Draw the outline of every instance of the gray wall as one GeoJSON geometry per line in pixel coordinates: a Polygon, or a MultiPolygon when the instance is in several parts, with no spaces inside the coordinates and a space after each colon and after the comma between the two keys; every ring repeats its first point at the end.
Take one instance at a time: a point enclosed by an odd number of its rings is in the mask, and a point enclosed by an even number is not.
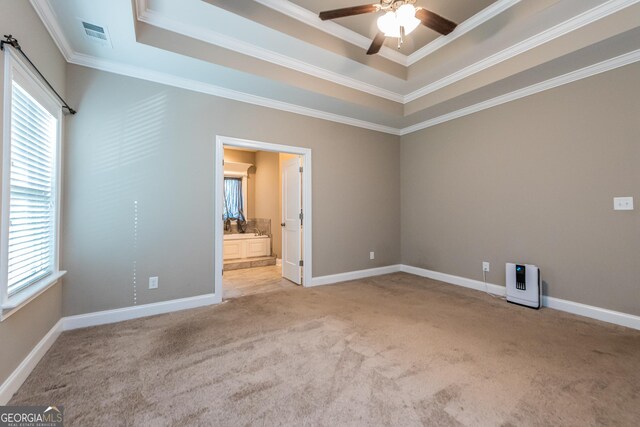
{"type": "Polygon", "coordinates": [[[61,318],[62,296],[61,288],[62,284],[58,283],[33,300],[0,323],[0,341],[2,349],[0,353],[0,385],[4,382],[39,342],[61,318]]]}
{"type": "Polygon", "coordinates": [[[311,148],[313,152],[313,276],[319,276],[399,263],[400,257],[400,225],[397,219],[400,204],[399,141],[398,137],[251,105],[76,66],[68,65],[69,98],[79,111],[67,124],[64,236],[64,266],[68,271],[63,294],[63,313],[69,315],[134,305],[134,272],[136,277],[135,303],[141,304],[213,292],[213,157],[215,135],[222,135],[311,148]],[[147,290],[147,279],[153,275],[159,275],[159,290],[147,290]],[[369,261],[369,250],[376,250],[376,260],[369,261]],[[135,201],[137,201],[138,220],[135,224],[135,201]]]}
{"type": "MultiPolygon", "coordinates": [[[[61,317],[61,284],[59,283],[0,323],[0,341],[2,349],[0,353],[0,384],[2,384],[33,348],[61,317]]],[[[60,93],[65,94],[65,62],[40,20],[28,1],[0,0],[0,35],[11,34],[18,39],[23,48],[60,93]]],[[[0,99],[4,99],[3,72],[0,72],[0,99]]],[[[4,116],[3,103],[0,101],[0,129],[2,129],[2,121],[4,116]]]]}
{"type": "MultiPolygon", "coordinates": [[[[70,272],[62,285],[58,284],[0,324],[0,382],[4,381],[63,314],[70,315],[209,293],[213,290],[213,140],[217,134],[313,148],[314,244],[314,277],[400,262],[480,280],[482,260],[492,261],[489,282],[504,284],[504,262],[515,260],[540,264],[551,296],[640,315],[640,212],[614,212],[611,207],[613,196],[633,195],[640,204],[640,119],[640,65],[632,65],[402,137],[397,137],[231,101],[76,66],[67,65],[68,97],[80,114],[66,120],[63,209],[62,266],[70,272]],[[149,275],[160,276],[159,290],[146,289],[149,275]],[[376,250],[376,261],[368,260],[369,250],[376,250]]],[[[65,94],[65,63],[28,1],[0,0],[0,31],[13,34],[60,92],[65,94]]]]}
{"type": "Polygon", "coordinates": [[[280,173],[279,160],[280,154],[276,152],[259,151],[255,153],[256,157],[255,191],[255,218],[271,219],[271,237],[272,255],[281,258],[281,220],[279,204],[279,181],[280,173]]]}
{"type": "Polygon", "coordinates": [[[640,64],[634,64],[401,137],[402,260],[405,264],[475,279],[482,280],[481,261],[491,261],[488,282],[504,285],[505,262],[516,261],[540,265],[549,296],[640,315],[640,161],[640,64]],[[630,212],[612,211],[613,196],[635,196],[636,210],[630,212]]]}

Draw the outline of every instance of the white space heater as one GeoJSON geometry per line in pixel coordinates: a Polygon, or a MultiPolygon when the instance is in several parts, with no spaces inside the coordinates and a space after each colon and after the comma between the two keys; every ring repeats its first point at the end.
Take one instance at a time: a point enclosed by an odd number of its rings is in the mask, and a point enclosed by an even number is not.
{"type": "Polygon", "coordinates": [[[538,309],[540,308],[541,282],[540,269],[534,265],[524,264],[506,263],[506,297],[508,302],[514,303],[538,309]]]}

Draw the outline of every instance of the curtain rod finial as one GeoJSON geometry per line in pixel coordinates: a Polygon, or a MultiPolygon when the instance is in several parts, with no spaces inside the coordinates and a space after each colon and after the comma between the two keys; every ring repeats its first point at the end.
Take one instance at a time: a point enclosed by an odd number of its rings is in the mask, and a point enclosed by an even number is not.
{"type": "Polygon", "coordinates": [[[8,35],[4,35],[4,36],[6,40],[4,40],[0,41],[1,46],[3,49],[4,45],[4,44],[8,44],[12,46],[17,49],[21,49],[17,39],[11,36],[13,35],[10,34],[8,35]]]}

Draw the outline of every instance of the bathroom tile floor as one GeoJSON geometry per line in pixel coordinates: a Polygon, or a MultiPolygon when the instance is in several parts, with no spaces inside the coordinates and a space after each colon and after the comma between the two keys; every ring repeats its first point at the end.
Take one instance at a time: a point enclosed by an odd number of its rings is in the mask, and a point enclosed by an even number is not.
{"type": "Polygon", "coordinates": [[[225,271],[223,277],[223,299],[227,299],[256,294],[269,292],[296,287],[297,285],[281,276],[281,266],[268,266],[266,267],[257,267],[237,270],[225,271]]]}

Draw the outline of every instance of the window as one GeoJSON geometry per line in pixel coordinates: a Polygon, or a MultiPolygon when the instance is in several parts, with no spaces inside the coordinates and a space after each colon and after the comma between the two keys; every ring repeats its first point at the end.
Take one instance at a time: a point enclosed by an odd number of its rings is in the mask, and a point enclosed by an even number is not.
{"type": "Polygon", "coordinates": [[[248,179],[249,169],[254,165],[247,163],[243,163],[228,161],[224,161],[224,196],[223,219],[226,223],[227,219],[234,220],[246,221],[248,209],[247,205],[248,185],[248,179]]]}
{"type": "Polygon", "coordinates": [[[231,219],[240,219],[242,222],[245,218],[243,208],[243,191],[242,193],[243,185],[242,178],[234,178],[224,177],[224,199],[225,203],[223,215],[224,220],[231,219]]]}
{"type": "Polygon", "coordinates": [[[2,283],[2,310],[15,308],[25,295],[34,296],[26,289],[42,290],[62,276],[58,269],[58,225],[59,221],[58,196],[61,107],[31,74],[28,69],[5,49],[4,111],[2,184],[2,228],[1,232],[2,252],[0,284],[2,283]]]}

